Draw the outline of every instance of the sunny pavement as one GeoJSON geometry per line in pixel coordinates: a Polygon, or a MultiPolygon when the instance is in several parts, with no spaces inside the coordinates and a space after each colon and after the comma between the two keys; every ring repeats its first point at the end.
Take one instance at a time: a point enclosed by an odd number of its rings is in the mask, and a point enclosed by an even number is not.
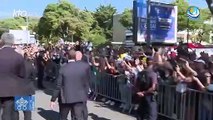
{"type": "MultiPolygon", "coordinates": [[[[34,112],[33,113],[33,120],[59,120],[58,115],[58,107],[56,107],[54,111],[51,110],[49,106],[50,102],[50,95],[47,94],[50,94],[50,91],[44,91],[46,92],[40,91],[36,91],[36,96],[35,94],[36,100],[36,107],[34,112]]],[[[115,111],[107,107],[104,107],[103,104],[102,104],[98,102],[88,101],[88,104],[87,104],[89,111],[89,120],[136,120],[135,118],[121,113],[117,111],[115,111]]],[[[20,120],[25,120],[23,119],[23,115],[21,112],[20,114],[20,120]]],[[[68,119],[70,120],[70,118],[68,119]]]]}

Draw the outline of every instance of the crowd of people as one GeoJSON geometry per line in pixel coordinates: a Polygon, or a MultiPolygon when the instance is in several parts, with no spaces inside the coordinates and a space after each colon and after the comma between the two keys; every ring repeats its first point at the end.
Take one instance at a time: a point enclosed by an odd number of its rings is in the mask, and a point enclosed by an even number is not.
{"type": "MultiPolygon", "coordinates": [[[[31,96],[35,94],[36,84],[38,89],[45,89],[44,80],[46,80],[57,84],[52,96],[51,103],[51,108],[54,108],[54,105],[57,98],[59,99],[60,115],[59,119],[63,120],[67,120],[67,116],[70,110],[72,111],[72,119],[79,120],[86,120],[88,116],[86,104],[88,91],[87,89],[89,84],[87,84],[89,80],[90,69],[89,64],[81,61],[83,55],[80,51],[76,51],[73,49],[80,50],[80,44],[70,45],[66,45],[55,47],[56,48],[50,47],[46,48],[42,46],[30,45],[14,45],[14,35],[6,32],[2,34],[0,42],[0,92],[0,120],[19,120],[19,111],[15,109],[16,97],[22,97],[31,96]],[[61,93],[63,88],[64,95],[61,93]],[[67,86],[63,86],[65,82],[67,86]]],[[[26,110],[27,108],[23,109],[24,115],[24,120],[32,120],[32,114],[30,110],[26,110]]],[[[90,51],[93,44],[89,43],[85,47],[86,50],[90,51]]],[[[30,100],[25,103],[30,104],[30,100]]]]}
{"type": "MultiPolygon", "coordinates": [[[[86,114],[85,101],[86,103],[85,93],[88,93],[89,85],[85,84],[86,82],[81,83],[86,88],[80,88],[77,92],[81,92],[80,89],[84,89],[84,94],[80,95],[80,100],[75,98],[76,96],[65,95],[65,100],[61,88],[61,84],[65,81],[70,84],[68,80],[75,76],[77,79],[84,80],[86,79],[79,76],[85,76],[89,79],[89,75],[87,73],[91,74],[95,71],[108,74],[115,76],[124,75],[122,86],[119,88],[123,101],[125,101],[125,91],[130,91],[134,101],[138,105],[134,107],[138,112],[138,116],[140,120],[146,119],[151,120],[157,120],[157,101],[156,97],[158,92],[158,85],[161,84],[175,85],[184,84],[191,89],[207,92],[211,92],[211,87],[213,75],[213,61],[212,56],[209,56],[205,51],[200,53],[200,57],[193,52],[189,52],[186,48],[179,46],[175,52],[163,47],[148,47],[136,50],[120,48],[121,49],[115,49],[110,46],[106,46],[105,48],[97,49],[93,49],[92,43],[85,44],[83,45],[78,42],[74,45],[66,44],[59,45],[52,47],[44,47],[33,45],[13,45],[14,36],[8,33],[4,33],[1,38],[0,47],[0,107],[3,111],[2,120],[18,120],[18,111],[13,111],[14,96],[23,96],[36,94],[32,83],[37,81],[37,87],[40,89],[44,89],[43,81],[45,80],[57,84],[51,101],[52,108],[54,105],[54,101],[58,98],[62,100],[68,110],[62,110],[63,117],[62,120],[65,120],[70,109],[75,108],[78,112],[72,112],[78,120],[86,120],[88,115],[80,115],[78,110],[83,109],[83,113],[86,114]],[[83,102],[80,107],[73,107],[73,98],[75,103],[83,102]],[[80,66],[79,70],[75,68],[73,70],[72,66],[80,66]],[[68,64],[73,61],[77,62],[72,65],[68,64]],[[90,70],[85,66],[90,65],[90,70]],[[19,79],[24,82],[18,82],[19,79]],[[81,61],[80,63],[75,61],[81,61]]],[[[25,120],[31,120],[31,112],[25,110],[25,120]]],[[[105,100],[104,96],[102,100],[109,104],[114,105],[115,101],[110,99],[106,100],[105,100]]],[[[130,107],[127,102],[123,102],[120,107],[126,109],[130,107]]],[[[71,93],[64,90],[67,94],[73,95],[77,93],[71,93]]],[[[77,85],[82,86],[72,81],[75,85],[71,89],[77,85]]]]}

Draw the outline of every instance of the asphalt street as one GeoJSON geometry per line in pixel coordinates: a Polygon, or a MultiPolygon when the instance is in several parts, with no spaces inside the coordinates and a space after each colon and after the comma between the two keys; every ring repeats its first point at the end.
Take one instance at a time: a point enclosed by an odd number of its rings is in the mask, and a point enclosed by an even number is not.
{"type": "MultiPolygon", "coordinates": [[[[38,90],[37,92],[36,90],[36,96],[35,94],[36,102],[36,107],[34,112],[33,110],[33,120],[59,120],[59,118],[58,107],[55,108],[55,110],[51,110],[51,109],[49,106],[50,102],[50,98],[51,90],[47,90],[43,91],[38,90]]],[[[116,111],[106,106],[102,103],[100,102],[88,101],[88,104],[87,104],[89,111],[89,120],[136,120],[135,118],[125,114],[120,113],[119,111],[116,111]]],[[[23,117],[23,113],[20,112],[20,120],[24,120],[23,117]]],[[[69,119],[70,120],[70,116],[69,119]]]]}

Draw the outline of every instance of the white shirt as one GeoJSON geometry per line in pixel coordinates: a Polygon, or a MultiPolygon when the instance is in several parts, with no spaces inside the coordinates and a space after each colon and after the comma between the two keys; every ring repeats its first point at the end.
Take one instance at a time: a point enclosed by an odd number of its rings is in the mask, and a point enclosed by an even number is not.
{"type": "Polygon", "coordinates": [[[75,62],[75,60],[68,60],[68,63],[73,62],[75,62]]]}
{"type": "Polygon", "coordinates": [[[8,45],[3,45],[0,49],[6,48],[7,47],[11,47],[12,49],[12,46],[8,45]]]}

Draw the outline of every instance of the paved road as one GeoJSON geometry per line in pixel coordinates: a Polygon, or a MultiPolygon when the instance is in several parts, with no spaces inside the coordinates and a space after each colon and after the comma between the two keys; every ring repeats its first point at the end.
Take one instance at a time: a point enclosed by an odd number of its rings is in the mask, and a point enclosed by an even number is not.
{"type": "MultiPolygon", "coordinates": [[[[103,106],[103,104],[96,102],[90,101],[88,102],[89,116],[89,120],[136,120],[136,119],[127,115],[120,113],[109,108],[103,106]]],[[[59,120],[58,115],[58,108],[55,109],[55,111],[50,110],[49,103],[50,97],[51,96],[47,95],[50,91],[42,92],[44,91],[37,91],[36,94],[36,109],[33,113],[33,120],[59,120]]],[[[20,113],[20,120],[23,120],[23,115],[24,114],[20,113]]]]}

